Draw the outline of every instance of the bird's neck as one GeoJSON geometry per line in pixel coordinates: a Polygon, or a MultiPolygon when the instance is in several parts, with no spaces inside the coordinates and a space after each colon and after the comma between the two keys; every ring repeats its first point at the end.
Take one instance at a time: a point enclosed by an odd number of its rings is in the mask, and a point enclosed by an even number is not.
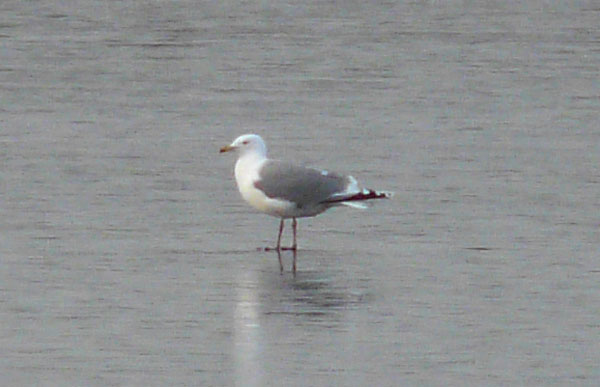
{"type": "Polygon", "coordinates": [[[240,189],[245,186],[253,185],[253,183],[259,179],[259,169],[261,164],[266,160],[266,156],[264,154],[252,152],[240,155],[235,166],[235,176],[237,184],[240,189]]]}

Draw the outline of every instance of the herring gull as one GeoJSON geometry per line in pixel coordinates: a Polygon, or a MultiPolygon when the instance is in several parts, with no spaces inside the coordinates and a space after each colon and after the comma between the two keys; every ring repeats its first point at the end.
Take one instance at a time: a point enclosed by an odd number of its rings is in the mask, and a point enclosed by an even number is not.
{"type": "Polygon", "coordinates": [[[267,158],[267,150],[263,139],[255,134],[246,134],[235,139],[232,143],[221,148],[219,152],[237,151],[239,155],[235,167],[235,177],[239,191],[244,200],[259,211],[281,219],[276,247],[264,250],[297,250],[296,238],[297,218],[315,216],[332,207],[342,205],[362,209],[368,208],[362,201],[374,199],[390,198],[392,193],[359,188],[357,181],[351,176],[346,176],[326,171],[309,168],[267,158]],[[284,220],[292,218],[293,242],[291,247],[281,247],[281,238],[284,226],[284,220]]]}

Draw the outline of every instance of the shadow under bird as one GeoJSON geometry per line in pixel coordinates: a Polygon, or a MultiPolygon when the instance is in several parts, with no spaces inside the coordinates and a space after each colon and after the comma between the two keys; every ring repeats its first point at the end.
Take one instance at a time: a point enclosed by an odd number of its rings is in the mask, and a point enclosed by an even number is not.
{"type": "Polygon", "coordinates": [[[281,219],[276,248],[268,247],[264,250],[297,250],[296,236],[297,222],[296,218],[316,216],[332,207],[343,205],[360,209],[368,208],[363,202],[368,200],[390,198],[392,193],[359,188],[357,181],[352,177],[292,164],[267,158],[267,148],[262,138],[255,134],[247,134],[236,138],[231,144],[221,148],[220,152],[238,151],[238,159],[235,165],[235,177],[239,191],[245,201],[258,210],[267,214],[281,219]],[[284,226],[284,220],[292,218],[293,242],[291,247],[281,247],[281,238],[284,226]]]}

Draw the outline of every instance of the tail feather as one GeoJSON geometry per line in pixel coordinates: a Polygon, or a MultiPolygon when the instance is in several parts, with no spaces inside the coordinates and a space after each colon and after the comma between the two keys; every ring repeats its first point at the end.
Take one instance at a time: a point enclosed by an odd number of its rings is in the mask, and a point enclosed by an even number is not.
{"type": "Polygon", "coordinates": [[[324,201],[323,203],[341,203],[345,204],[347,202],[364,201],[366,200],[391,198],[393,194],[390,192],[370,190],[371,189],[363,189],[361,192],[335,195],[324,201]]]}
{"type": "Polygon", "coordinates": [[[362,202],[352,201],[351,202],[347,201],[345,202],[340,202],[339,204],[347,206],[353,208],[363,210],[370,208],[367,205],[362,202]]]}

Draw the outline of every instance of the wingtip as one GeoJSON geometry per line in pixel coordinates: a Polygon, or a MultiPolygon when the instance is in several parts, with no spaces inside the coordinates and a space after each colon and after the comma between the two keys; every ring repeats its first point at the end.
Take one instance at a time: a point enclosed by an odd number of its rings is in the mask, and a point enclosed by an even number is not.
{"type": "Polygon", "coordinates": [[[396,194],[392,191],[377,191],[377,193],[382,195],[383,197],[388,198],[388,199],[393,197],[396,194]]]}
{"type": "Polygon", "coordinates": [[[362,201],[376,199],[387,199],[392,197],[393,193],[389,191],[377,191],[369,189],[364,189],[361,191],[356,193],[350,194],[340,194],[334,195],[324,202],[329,203],[342,203],[362,201]]]}
{"type": "Polygon", "coordinates": [[[380,191],[368,189],[363,189],[362,194],[366,196],[371,196],[371,198],[391,198],[394,196],[394,192],[390,191],[380,191]]]}

